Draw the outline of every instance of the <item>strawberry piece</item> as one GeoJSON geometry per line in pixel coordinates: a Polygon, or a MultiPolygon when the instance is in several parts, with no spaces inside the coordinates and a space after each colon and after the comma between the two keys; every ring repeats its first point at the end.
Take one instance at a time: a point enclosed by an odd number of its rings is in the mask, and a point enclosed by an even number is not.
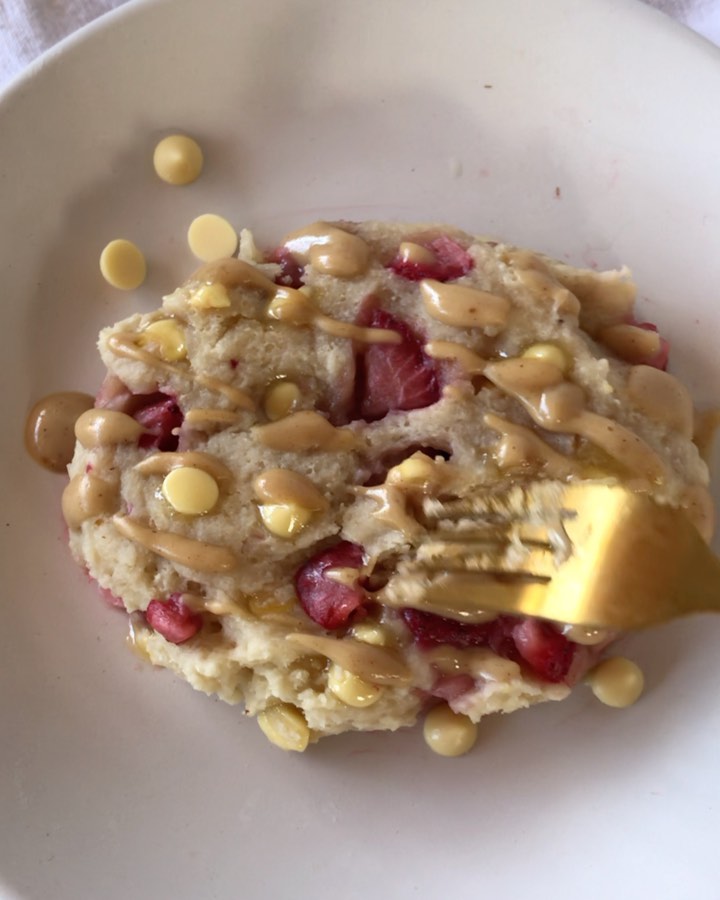
{"type": "Polygon", "coordinates": [[[434,262],[425,264],[406,261],[397,256],[390,262],[389,266],[397,275],[412,281],[418,281],[424,278],[429,278],[443,282],[456,279],[468,273],[475,266],[472,258],[461,245],[446,235],[442,235],[430,241],[416,241],[434,254],[436,258],[434,262]]]}
{"type": "Polygon", "coordinates": [[[417,644],[422,648],[426,649],[438,644],[449,644],[454,647],[463,648],[488,644],[490,623],[484,623],[476,625],[465,624],[430,613],[407,608],[402,610],[401,615],[414,637],[417,644]]]}
{"type": "Polygon", "coordinates": [[[183,415],[174,398],[159,391],[147,394],[135,394],[116,376],[107,374],[95,398],[95,407],[115,410],[131,415],[145,428],[147,433],[139,438],[138,445],[144,449],[155,448],[164,451],[175,451],[178,445],[178,436],[171,432],[182,427],[183,415]]]}
{"type": "Polygon", "coordinates": [[[454,675],[441,675],[434,683],[430,691],[431,696],[451,702],[466,693],[472,690],[475,686],[475,681],[470,675],[464,674],[458,674],[454,675]]]}
{"type": "Polygon", "coordinates": [[[275,279],[275,284],[291,287],[297,289],[303,286],[304,268],[285,247],[278,247],[268,256],[268,261],[274,263],[279,264],[281,268],[281,272],[275,279]]]}
{"type": "Polygon", "coordinates": [[[513,630],[513,637],[517,650],[524,661],[543,679],[550,682],[561,682],[567,675],[573,660],[574,652],[574,645],[548,622],[536,619],[529,618],[521,621],[513,630]]]}
{"type": "Polygon", "coordinates": [[[182,600],[180,594],[171,594],[165,602],[158,599],[152,599],[148,605],[145,615],[148,625],[170,642],[176,644],[181,644],[193,637],[202,628],[202,619],[201,615],[192,611],[182,600]]]}
{"type": "Polygon", "coordinates": [[[537,677],[549,682],[560,682],[566,679],[573,663],[576,645],[554,629],[551,624],[537,619],[502,616],[487,623],[475,624],[465,624],[433,614],[405,608],[401,614],[419,647],[426,649],[436,644],[444,643],[460,648],[488,646],[498,655],[527,665],[537,677]]]}
{"type": "Polygon", "coordinates": [[[103,408],[127,413],[132,404],[133,396],[132,391],[116,376],[108,373],[105,377],[96,395],[94,404],[96,408],[103,408]]]}
{"type": "Polygon", "coordinates": [[[344,585],[325,576],[326,569],[342,567],[359,568],[363,562],[363,547],[347,541],[343,541],[315,555],[298,570],[295,576],[295,585],[301,605],[311,619],[325,629],[332,630],[344,626],[351,615],[361,608],[365,600],[365,594],[360,587],[344,585]]]}
{"type": "Polygon", "coordinates": [[[140,436],[138,444],[142,449],[157,449],[161,451],[175,451],[178,446],[179,436],[172,432],[179,430],[183,422],[183,415],[174,398],[168,395],[158,392],[153,394],[143,395],[135,395],[140,404],[132,414],[135,419],[146,429],[146,433],[140,436]]]}
{"type": "Polygon", "coordinates": [[[123,609],[125,608],[124,601],[119,597],[115,595],[107,588],[97,587],[102,598],[109,606],[123,609]]]}
{"type": "MultiPolygon", "coordinates": [[[[668,341],[660,335],[660,348],[657,353],[645,361],[646,365],[658,368],[663,371],[667,369],[669,358],[669,354],[670,346],[668,341]]],[[[633,324],[642,329],[658,333],[658,327],[652,323],[644,322],[637,322],[633,321],[633,324]]]]}
{"type": "Polygon", "coordinates": [[[435,362],[424,353],[421,343],[407,324],[381,309],[377,308],[369,311],[362,323],[368,327],[393,330],[401,334],[402,342],[395,344],[370,344],[362,355],[358,357],[356,390],[359,417],[367,421],[374,421],[382,418],[392,411],[411,410],[426,407],[438,401],[440,397],[440,387],[435,362]]]}

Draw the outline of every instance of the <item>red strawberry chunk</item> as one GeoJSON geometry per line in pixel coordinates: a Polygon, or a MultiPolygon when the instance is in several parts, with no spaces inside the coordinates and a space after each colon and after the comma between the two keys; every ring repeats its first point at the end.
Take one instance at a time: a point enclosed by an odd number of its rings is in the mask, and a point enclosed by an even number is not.
{"type": "MultiPolygon", "coordinates": [[[[669,358],[669,354],[670,346],[668,341],[660,335],[660,348],[657,353],[645,361],[646,365],[655,367],[663,371],[667,369],[669,358]]],[[[639,328],[657,333],[658,329],[656,325],[646,322],[632,322],[639,328]]]]}
{"type": "Polygon", "coordinates": [[[425,264],[406,261],[397,256],[390,262],[389,266],[397,275],[412,281],[418,281],[424,278],[429,278],[443,282],[456,279],[468,273],[475,266],[472,258],[462,246],[446,235],[442,235],[430,241],[416,241],[427,249],[433,252],[436,258],[434,262],[425,264]]]}
{"type": "Polygon", "coordinates": [[[105,377],[95,398],[95,407],[108,409],[116,411],[125,412],[132,406],[133,394],[131,390],[116,376],[108,373],[105,377]]]}
{"type": "Polygon", "coordinates": [[[412,609],[403,609],[402,616],[406,624],[412,633],[418,646],[427,649],[437,644],[449,644],[454,647],[463,648],[488,644],[490,623],[486,623],[475,625],[465,624],[433,614],[412,609]]]}
{"type": "Polygon", "coordinates": [[[405,608],[401,614],[419,647],[426,649],[434,645],[443,643],[460,648],[487,646],[500,656],[524,663],[540,678],[549,682],[562,682],[569,673],[575,653],[575,645],[557,631],[550,623],[536,619],[501,616],[487,623],[475,624],[465,624],[429,613],[405,608]]]}
{"type": "Polygon", "coordinates": [[[281,268],[280,274],[276,277],[275,282],[277,284],[298,289],[303,286],[304,267],[295,259],[291,252],[284,247],[279,247],[270,254],[268,258],[268,262],[279,264],[281,268]]]}
{"type": "Polygon", "coordinates": [[[98,587],[99,592],[102,598],[109,606],[123,609],[125,608],[124,601],[119,597],[112,593],[109,589],[98,587]]]}
{"type": "Polygon", "coordinates": [[[152,599],[148,605],[145,615],[148,625],[170,642],[176,644],[181,644],[193,637],[202,628],[202,619],[201,615],[192,611],[182,600],[180,594],[171,594],[165,602],[158,599],[152,599]]]}
{"type": "Polygon", "coordinates": [[[180,429],[183,422],[183,415],[174,398],[159,392],[154,394],[135,396],[142,403],[131,415],[147,430],[139,439],[139,446],[144,449],[157,449],[161,451],[175,451],[178,446],[179,436],[175,431],[180,429]]]}
{"type": "Polygon", "coordinates": [[[430,691],[431,696],[451,702],[475,688],[475,681],[470,675],[464,674],[457,674],[455,675],[440,675],[433,685],[430,691]]]}
{"type": "Polygon", "coordinates": [[[574,645],[548,622],[529,618],[521,621],[513,630],[513,638],[518,651],[523,660],[543,679],[550,682],[561,682],[567,675],[573,660],[574,652],[574,645]]]}
{"type": "Polygon", "coordinates": [[[392,411],[412,410],[427,407],[440,399],[440,387],[436,366],[432,359],[425,354],[420,341],[407,324],[381,309],[376,308],[363,318],[362,324],[368,327],[393,330],[401,334],[402,342],[395,344],[370,344],[362,355],[358,358],[356,392],[359,417],[367,421],[374,421],[382,418],[392,411]]]}
{"type": "Polygon", "coordinates": [[[325,572],[332,568],[359,568],[363,563],[363,547],[347,541],[343,541],[315,555],[298,570],[295,576],[295,585],[301,605],[310,618],[325,629],[331,630],[343,627],[353,613],[361,608],[365,600],[365,593],[360,587],[345,585],[326,577],[325,572]]]}

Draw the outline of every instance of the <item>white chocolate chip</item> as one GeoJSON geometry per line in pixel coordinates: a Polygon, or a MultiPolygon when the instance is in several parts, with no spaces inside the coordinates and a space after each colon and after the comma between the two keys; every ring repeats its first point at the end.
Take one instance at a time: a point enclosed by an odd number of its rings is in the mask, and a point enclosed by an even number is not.
{"type": "Polygon", "coordinates": [[[308,523],[312,517],[312,511],[298,505],[290,503],[282,504],[261,504],[258,508],[263,524],[268,531],[278,537],[288,539],[293,537],[301,531],[308,523]]]}
{"type": "Polygon", "coordinates": [[[110,285],[121,290],[133,290],[139,287],[145,280],[147,269],[144,256],[138,247],[130,241],[125,239],[116,239],[107,244],[100,255],[100,269],[103,277],[110,285]]]}
{"type": "Polygon", "coordinates": [[[263,403],[265,413],[270,421],[276,421],[288,415],[296,410],[301,400],[301,393],[299,387],[291,381],[278,381],[271,385],[266,391],[263,403]]]}
{"type": "Polygon", "coordinates": [[[238,247],[238,236],[232,225],[224,218],[216,214],[208,213],[199,216],[193,220],[188,230],[188,243],[193,254],[198,258],[206,262],[211,262],[219,259],[233,256],[238,247]]]}
{"type": "Polygon", "coordinates": [[[596,698],[606,705],[616,708],[625,708],[634,704],[642,694],[644,687],[644,677],[641,669],[632,661],[622,657],[614,657],[603,661],[588,674],[588,681],[592,691],[596,698]]]}
{"type": "Polygon", "coordinates": [[[200,469],[191,467],[181,466],[170,471],[162,482],[162,494],[170,505],[178,512],[188,515],[202,515],[210,511],[216,505],[219,495],[218,484],[210,474],[200,469]]]}
{"type": "Polygon", "coordinates": [[[219,283],[208,284],[202,285],[192,293],[188,300],[189,305],[197,309],[215,309],[226,308],[231,305],[227,289],[223,284],[219,283]]]}
{"type": "MultiPolygon", "coordinates": [[[[353,626],[351,633],[353,638],[357,640],[371,645],[384,647],[389,643],[387,630],[377,623],[369,621],[367,622],[360,622],[353,626]]],[[[324,575],[328,578],[328,572],[333,570],[326,569],[324,575]]],[[[357,582],[357,574],[354,581],[357,582]]]]}
{"type": "Polygon", "coordinates": [[[421,265],[430,265],[437,262],[437,258],[432,251],[416,243],[405,241],[400,243],[399,247],[398,254],[403,263],[407,263],[421,265]]]}
{"type": "Polygon", "coordinates": [[[448,757],[455,757],[466,754],[474,745],[477,737],[477,725],[466,716],[456,713],[446,704],[440,704],[432,709],[427,715],[423,727],[423,732],[426,743],[437,754],[448,757]]]}
{"type": "Polygon", "coordinates": [[[537,343],[528,347],[521,355],[525,358],[530,358],[537,359],[555,366],[564,374],[568,373],[570,366],[570,360],[564,350],[557,345],[552,343],[537,343]]]}
{"type": "Polygon", "coordinates": [[[293,705],[286,703],[277,703],[258,714],[258,725],[270,742],[284,750],[302,752],[306,749],[310,736],[310,731],[302,712],[293,705]]]}
{"type": "Polygon", "coordinates": [[[139,336],[137,342],[140,347],[150,350],[156,350],[161,358],[168,362],[175,362],[186,358],[187,352],[185,341],[185,334],[181,326],[172,319],[161,319],[149,324],[139,336]]]}
{"type": "Polygon", "coordinates": [[[400,485],[404,484],[415,485],[424,485],[433,477],[435,470],[433,462],[427,457],[421,454],[416,454],[406,459],[389,470],[386,478],[387,484],[400,485]]]}
{"type": "Polygon", "coordinates": [[[328,673],[328,689],[339,699],[347,705],[357,708],[363,708],[374,704],[379,699],[382,689],[377,685],[369,683],[333,662],[328,673]]]}
{"type": "Polygon", "coordinates": [[[158,143],[154,151],[153,163],[156,174],[164,181],[170,184],[179,186],[189,184],[195,181],[202,172],[203,164],[203,153],[196,141],[185,135],[176,134],[167,136],[158,143]]]}

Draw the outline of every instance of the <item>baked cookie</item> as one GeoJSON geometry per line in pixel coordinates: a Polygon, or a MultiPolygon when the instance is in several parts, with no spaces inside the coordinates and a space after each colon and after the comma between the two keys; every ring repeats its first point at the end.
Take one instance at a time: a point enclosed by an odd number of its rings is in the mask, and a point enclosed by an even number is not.
{"type": "Polygon", "coordinates": [[[99,350],[109,373],[94,404],[76,423],[77,444],[63,503],[73,555],[129,615],[135,644],[154,663],[176,671],[197,689],[245,707],[277,745],[298,751],[320,737],[350,730],[394,729],[412,724],[423,710],[440,703],[432,745],[441,752],[464,752],[482,715],[564,698],[617,635],[475,610],[413,588],[401,575],[443,503],[474,493],[491,497],[531,480],[620,480],[688,513],[707,538],[713,529],[707,470],[693,441],[693,406],[687,390],[665,369],[669,349],[654,327],[633,319],[635,288],[628,271],[593,272],[443,226],[340,222],[318,223],[291,234],[270,254],[259,253],[249,232],[241,233],[240,256],[205,264],[151,314],[133,316],[100,333],[99,350]]]}

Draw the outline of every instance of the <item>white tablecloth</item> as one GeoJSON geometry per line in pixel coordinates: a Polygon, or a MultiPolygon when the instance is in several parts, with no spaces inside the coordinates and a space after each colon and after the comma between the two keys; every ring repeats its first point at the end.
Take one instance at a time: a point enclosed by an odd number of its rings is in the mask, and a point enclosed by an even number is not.
{"type": "MultiPolygon", "coordinates": [[[[127,0],[0,0],[0,86],[22,70],[30,61],[65,36],[105,12],[123,4],[127,0]]],[[[720,46],[720,0],[644,0],[684,23],[720,46]]]]}

